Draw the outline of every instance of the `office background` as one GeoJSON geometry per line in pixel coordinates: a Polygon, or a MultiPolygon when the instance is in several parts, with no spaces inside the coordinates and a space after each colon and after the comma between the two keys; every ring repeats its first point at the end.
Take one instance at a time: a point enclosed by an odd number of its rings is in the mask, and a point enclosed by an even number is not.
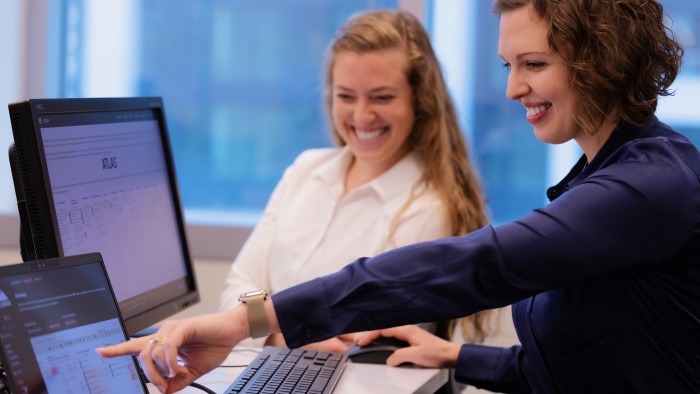
{"type": "MultiPolygon", "coordinates": [[[[537,142],[520,106],[504,98],[507,73],[496,53],[498,20],[490,11],[491,0],[337,0],[181,1],[175,6],[167,0],[124,0],[116,3],[91,0],[8,0],[0,4],[3,61],[0,65],[0,103],[38,97],[163,96],[194,256],[231,260],[257,220],[282,171],[302,149],[331,145],[321,97],[324,53],[335,29],[353,13],[372,8],[404,8],[418,15],[429,29],[460,113],[460,120],[471,146],[471,156],[479,169],[494,224],[510,220],[546,203],[544,189],[558,180],[580,154],[574,143],[551,147],[537,142]]],[[[665,0],[664,4],[674,23],[673,29],[686,47],[685,64],[676,84],[677,96],[661,101],[660,118],[700,143],[700,112],[692,105],[700,90],[700,2],[665,0]]],[[[0,247],[15,247],[17,222],[14,192],[10,186],[0,188],[0,247]]],[[[12,141],[8,116],[0,117],[0,142],[6,146],[12,141]]],[[[0,165],[0,184],[12,185],[7,161],[0,165]]]]}
{"type": "MultiPolygon", "coordinates": [[[[6,103],[37,97],[163,96],[188,229],[188,234],[203,302],[182,314],[187,315],[211,311],[216,305],[229,264],[254,225],[285,167],[304,149],[331,145],[322,100],[322,72],[325,49],[336,27],[357,11],[374,8],[404,8],[421,17],[429,31],[460,113],[460,119],[488,199],[492,222],[496,224],[516,218],[545,203],[545,188],[559,180],[581,153],[573,143],[551,147],[536,141],[521,106],[504,98],[507,73],[496,53],[498,22],[490,10],[491,0],[301,0],[209,1],[121,0],[115,3],[96,0],[5,0],[0,3],[0,103],[6,103]]],[[[700,97],[700,1],[666,0],[662,1],[673,22],[673,28],[686,50],[684,67],[675,85],[676,96],[661,100],[658,116],[700,145],[700,112],[693,99],[700,97]]],[[[0,263],[19,262],[17,211],[8,160],[0,161],[0,263]]],[[[8,115],[0,116],[0,145],[8,147],[12,139],[8,115]]]]}

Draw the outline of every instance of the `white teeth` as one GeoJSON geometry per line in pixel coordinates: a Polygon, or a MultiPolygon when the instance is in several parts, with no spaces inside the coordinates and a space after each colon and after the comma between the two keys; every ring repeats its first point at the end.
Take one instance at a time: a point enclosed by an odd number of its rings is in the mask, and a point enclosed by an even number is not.
{"type": "Polygon", "coordinates": [[[551,103],[547,105],[543,105],[536,107],[527,107],[527,116],[531,117],[537,115],[551,107],[551,103]]]}
{"type": "Polygon", "coordinates": [[[378,130],[369,132],[361,131],[356,129],[355,131],[358,139],[362,141],[366,141],[374,139],[378,137],[383,133],[384,129],[383,128],[378,130]]]}

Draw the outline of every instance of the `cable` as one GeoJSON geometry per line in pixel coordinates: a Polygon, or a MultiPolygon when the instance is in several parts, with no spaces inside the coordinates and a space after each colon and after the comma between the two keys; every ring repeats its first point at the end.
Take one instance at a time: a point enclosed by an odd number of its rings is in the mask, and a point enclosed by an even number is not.
{"type": "Polygon", "coordinates": [[[251,352],[256,354],[260,354],[262,350],[260,349],[239,349],[233,348],[231,351],[231,353],[240,352],[251,352]]]}
{"type": "Polygon", "coordinates": [[[192,382],[189,386],[200,389],[201,390],[209,394],[218,394],[216,393],[210,389],[198,383],[194,382],[192,382]]]}
{"type": "Polygon", "coordinates": [[[219,364],[218,368],[244,368],[249,366],[249,364],[235,365],[222,365],[224,364],[220,365],[219,364]]]}
{"type": "MultiPolygon", "coordinates": [[[[199,389],[209,394],[218,394],[213,391],[205,386],[195,382],[192,382],[189,386],[199,389]]],[[[261,352],[260,350],[250,349],[232,349],[230,353],[239,352],[251,352],[257,354],[261,352]]],[[[250,364],[245,364],[243,365],[219,365],[219,368],[245,368],[250,364]]],[[[141,370],[141,374],[146,382],[150,382],[143,372],[141,370]]],[[[179,362],[182,362],[182,360],[178,359],[179,362]]],[[[1,391],[0,394],[4,394],[1,391]]]]}
{"type": "MultiPolygon", "coordinates": [[[[213,391],[205,386],[195,382],[193,382],[188,385],[190,386],[199,389],[207,393],[208,394],[218,394],[213,391]]],[[[146,383],[152,383],[143,372],[144,371],[140,370],[141,374],[141,375],[146,383]]],[[[1,390],[0,394],[3,394],[1,390]]]]}
{"type": "MultiPolygon", "coordinates": [[[[256,354],[260,354],[262,350],[254,349],[235,349],[235,348],[231,350],[231,353],[238,352],[251,352],[256,354]]],[[[232,365],[222,365],[219,365],[219,368],[244,368],[248,366],[250,364],[232,365]]]]}

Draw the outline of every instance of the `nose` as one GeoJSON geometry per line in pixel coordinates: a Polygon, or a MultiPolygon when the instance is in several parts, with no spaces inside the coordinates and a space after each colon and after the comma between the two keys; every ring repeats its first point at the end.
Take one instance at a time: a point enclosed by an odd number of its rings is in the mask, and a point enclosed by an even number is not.
{"type": "Polygon", "coordinates": [[[522,74],[516,70],[512,69],[508,75],[508,79],[506,91],[506,95],[509,99],[514,100],[518,100],[526,94],[527,94],[529,90],[529,86],[524,79],[522,74]]]}
{"type": "Polygon", "coordinates": [[[356,105],[354,113],[354,118],[355,122],[359,125],[368,125],[374,121],[376,117],[374,110],[369,100],[363,99],[359,99],[356,105]]]}

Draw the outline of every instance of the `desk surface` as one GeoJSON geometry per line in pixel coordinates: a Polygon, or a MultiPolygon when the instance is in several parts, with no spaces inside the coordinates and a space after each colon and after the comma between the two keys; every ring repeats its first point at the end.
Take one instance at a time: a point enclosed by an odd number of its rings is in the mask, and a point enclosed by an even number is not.
{"type": "MultiPolygon", "coordinates": [[[[448,381],[448,371],[444,369],[400,368],[383,365],[359,364],[348,362],[333,394],[348,394],[367,393],[394,394],[413,393],[422,394],[433,393],[448,381]]],[[[198,379],[196,382],[218,393],[223,393],[235,379],[245,368],[241,367],[220,367],[198,379]]],[[[236,348],[223,365],[247,365],[256,355],[259,349],[253,348],[236,348]]],[[[180,392],[184,394],[201,394],[205,392],[195,388],[189,387],[180,392]]],[[[153,385],[149,384],[149,393],[159,393],[153,385]]]]}

